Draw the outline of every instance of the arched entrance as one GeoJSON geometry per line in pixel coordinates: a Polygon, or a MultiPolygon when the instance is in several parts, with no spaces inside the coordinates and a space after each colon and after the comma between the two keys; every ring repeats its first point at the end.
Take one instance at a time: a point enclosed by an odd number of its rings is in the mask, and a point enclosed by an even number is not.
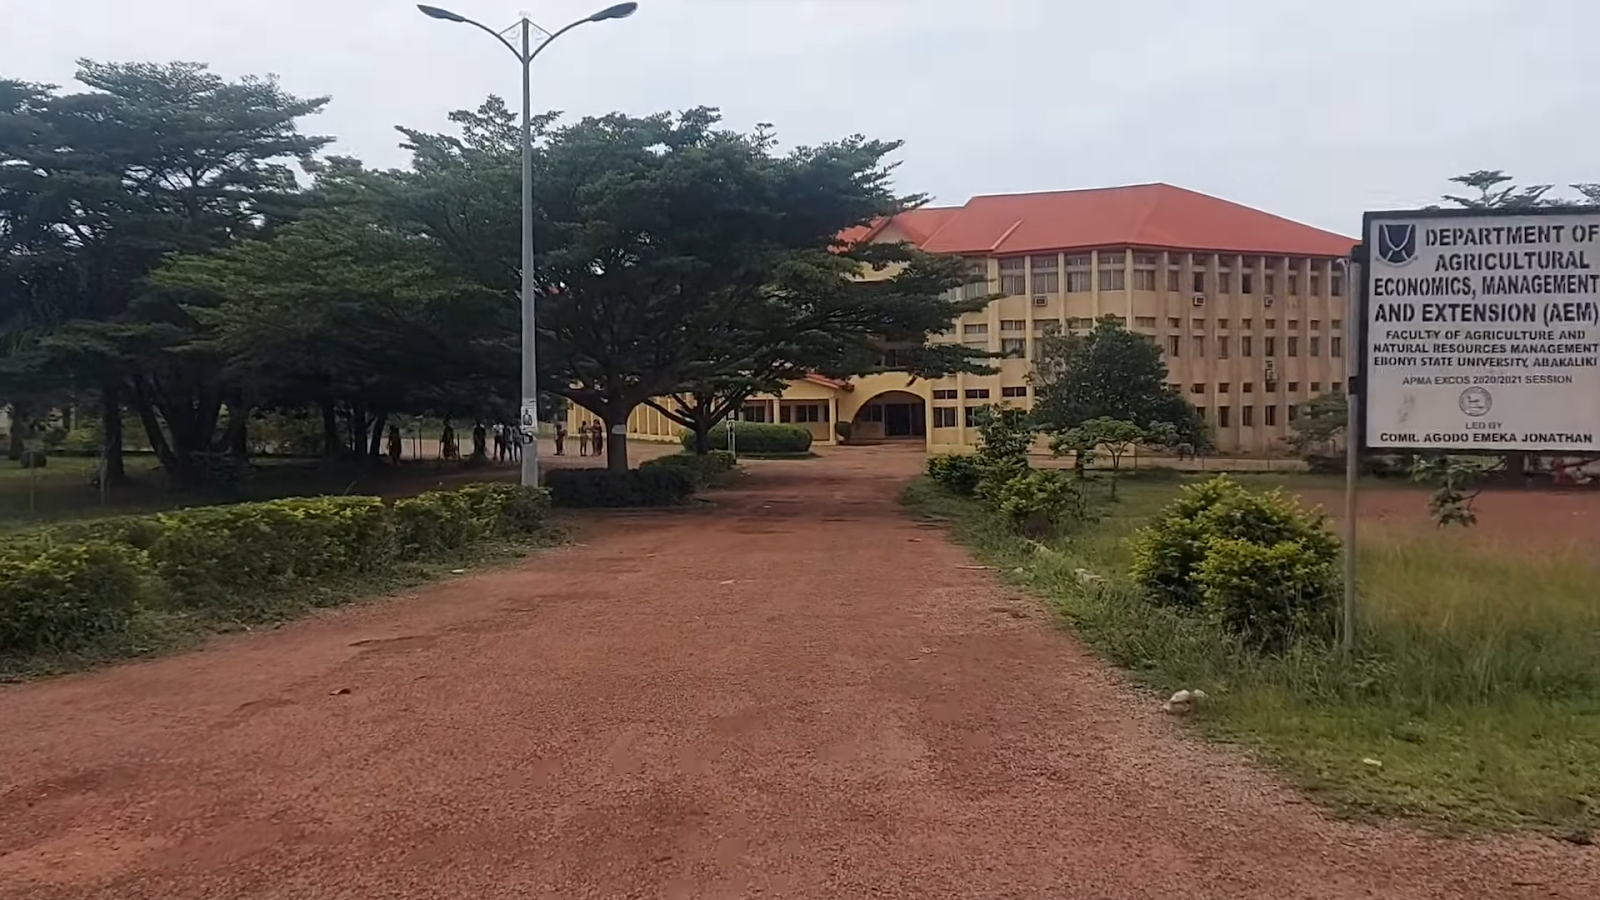
{"type": "Polygon", "coordinates": [[[858,409],[852,423],[851,442],[895,441],[926,442],[926,402],[917,395],[903,391],[886,391],[871,398],[858,409]]]}

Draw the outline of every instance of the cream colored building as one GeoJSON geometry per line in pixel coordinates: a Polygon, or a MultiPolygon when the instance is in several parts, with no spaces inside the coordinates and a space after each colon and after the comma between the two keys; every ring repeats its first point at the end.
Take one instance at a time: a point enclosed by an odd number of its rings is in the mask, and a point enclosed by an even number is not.
{"type": "MultiPolygon", "coordinates": [[[[1086,331],[1099,316],[1114,315],[1162,348],[1170,383],[1201,410],[1223,454],[1282,454],[1298,403],[1341,386],[1347,353],[1348,289],[1341,262],[1356,241],[1227,201],[1161,183],[1104,189],[976,197],[961,207],[918,209],[842,236],[847,240],[910,241],[928,252],[963,256],[988,279],[964,288],[968,296],[1003,295],[981,311],[965,315],[942,339],[1005,355],[992,376],[959,375],[937,380],[911,380],[905,373],[885,372],[840,382],[818,377],[792,383],[781,395],[752,398],[744,418],[804,424],[822,444],[836,441],[835,422],[851,422],[851,442],[907,440],[939,453],[969,449],[977,439],[971,416],[984,404],[1032,405],[1029,375],[1040,337],[1056,329],[1086,331]]],[[[631,438],[675,440],[681,429],[654,410],[641,408],[630,421],[631,438]]]]}

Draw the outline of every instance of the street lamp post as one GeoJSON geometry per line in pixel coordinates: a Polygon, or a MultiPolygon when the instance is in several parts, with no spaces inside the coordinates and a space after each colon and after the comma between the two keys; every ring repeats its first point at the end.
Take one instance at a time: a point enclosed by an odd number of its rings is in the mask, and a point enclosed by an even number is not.
{"type": "Polygon", "coordinates": [[[531,436],[523,435],[526,443],[521,464],[521,485],[536,487],[539,483],[535,304],[534,255],[534,224],[532,178],[531,63],[545,47],[569,31],[583,24],[628,17],[638,9],[638,2],[622,2],[566,25],[535,46],[532,42],[533,23],[525,16],[519,20],[520,47],[507,40],[503,34],[464,16],[435,6],[419,5],[417,9],[431,18],[473,26],[491,35],[513,53],[522,66],[521,157],[522,178],[521,193],[521,407],[519,411],[519,427],[531,429],[531,436]]]}

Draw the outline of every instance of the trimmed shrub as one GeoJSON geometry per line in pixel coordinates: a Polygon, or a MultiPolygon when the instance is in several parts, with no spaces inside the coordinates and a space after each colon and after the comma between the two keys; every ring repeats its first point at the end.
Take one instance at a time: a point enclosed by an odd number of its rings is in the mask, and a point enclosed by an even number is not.
{"type": "Polygon", "coordinates": [[[550,505],[549,494],[545,490],[514,485],[485,483],[467,485],[456,490],[426,492],[417,496],[395,501],[391,511],[395,537],[401,558],[423,559],[460,549],[493,536],[514,536],[534,533],[543,526],[550,505]]]}
{"type": "Polygon", "coordinates": [[[930,457],[926,464],[926,472],[929,478],[950,492],[959,496],[972,496],[977,488],[984,471],[981,461],[974,456],[961,454],[950,454],[930,457]]]}
{"type": "Polygon", "coordinates": [[[1245,540],[1214,537],[1207,541],[1206,553],[1194,577],[1206,617],[1261,649],[1280,650],[1299,638],[1326,639],[1332,634],[1337,603],[1333,561],[1321,550],[1296,539],[1265,545],[1245,540]]]}
{"type": "Polygon", "coordinates": [[[171,587],[175,599],[188,606],[210,606],[234,597],[329,575],[369,571],[394,557],[394,525],[381,499],[374,497],[324,497],[290,499],[161,513],[153,517],[161,531],[148,548],[149,557],[157,574],[171,587]]]}
{"type": "Polygon", "coordinates": [[[1052,534],[1070,521],[1083,518],[1085,511],[1084,496],[1076,479],[1059,470],[1041,469],[1028,471],[1007,481],[996,492],[995,505],[1014,525],[1027,534],[1043,537],[1052,534]]]}
{"type": "Polygon", "coordinates": [[[106,637],[126,632],[139,608],[159,600],[158,585],[149,576],[146,554],[135,548],[104,541],[52,547],[35,554],[0,557],[0,655],[81,650],[106,637]]]}
{"type": "MultiPolygon", "coordinates": [[[[809,430],[798,426],[768,423],[738,422],[735,428],[735,451],[742,454],[804,454],[810,451],[813,439],[809,430]]],[[[711,445],[718,447],[726,447],[728,442],[726,423],[715,426],[710,433],[711,445]]],[[[694,445],[694,434],[686,431],[681,437],[681,441],[686,450],[692,450],[694,445]]]]}
{"type": "Polygon", "coordinates": [[[621,508],[671,506],[684,504],[692,497],[696,487],[696,478],[686,468],[674,466],[658,466],[617,473],[601,468],[553,469],[546,476],[546,485],[555,506],[566,508],[621,508]]]}
{"type": "Polygon", "coordinates": [[[1267,548],[1286,541],[1298,541],[1317,559],[1332,565],[1339,555],[1339,545],[1321,514],[1309,512],[1280,490],[1253,494],[1226,476],[1186,487],[1152,524],[1138,531],[1133,539],[1133,577],[1163,603],[1189,607],[1199,606],[1202,596],[1195,577],[1212,539],[1239,540],[1267,548]]]}
{"type": "Polygon", "coordinates": [[[707,454],[700,455],[688,452],[659,457],[646,461],[639,466],[641,470],[664,468],[676,468],[687,472],[695,479],[697,486],[705,486],[714,482],[718,477],[732,470],[737,463],[734,454],[724,450],[715,450],[707,454]]]}

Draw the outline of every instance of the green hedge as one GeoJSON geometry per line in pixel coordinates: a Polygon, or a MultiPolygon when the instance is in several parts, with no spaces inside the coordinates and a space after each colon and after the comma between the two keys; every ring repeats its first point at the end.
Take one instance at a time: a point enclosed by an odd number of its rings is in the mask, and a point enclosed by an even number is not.
{"type": "Polygon", "coordinates": [[[334,579],[359,579],[399,561],[440,558],[492,537],[527,536],[542,530],[550,502],[546,491],[499,484],[473,484],[455,491],[429,493],[388,504],[376,496],[300,498],[191,509],[62,526],[7,539],[0,547],[0,657],[86,649],[128,630],[141,610],[212,611],[232,620],[260,618],[297,603],[285,600],[334,579]]]}
{"type": "MultiPolygon", "coordinates": [[[[742,454],[802,454],[810,451],[813,439],[810,431],[800,426],[765,423],[738,422],[735,428],[735,452],[742,454]]],[[[710,431],[711,446],[721,448],[728,447],[727,424],[719,424],[710,431]]],[[[686,450],[694,450],[694,436],[693,432],[685,432],[681,437],[681,441],[686,450]]]]}
{"type": "Polygon", "coordinates": [[[718,477],[734,469],[736,462],[734,454],[724,450],[715,450],[702,456],[688,452],[654,458],[641,464],[640,469],[676,468],[687,472],[695,479],[698,486],[705,486],[714,482],[718,477]]]}
{"type": "Polygon", "coordinates": [[[671,506],[686,503],[693,495],[697,487],[697,478],[687,468],[676,466],[657,466],[630,470],[619,473],[600,468],[552,469],[546,474],[545,485],[555,506],[567,508],[618,508],[671,506]]]}

